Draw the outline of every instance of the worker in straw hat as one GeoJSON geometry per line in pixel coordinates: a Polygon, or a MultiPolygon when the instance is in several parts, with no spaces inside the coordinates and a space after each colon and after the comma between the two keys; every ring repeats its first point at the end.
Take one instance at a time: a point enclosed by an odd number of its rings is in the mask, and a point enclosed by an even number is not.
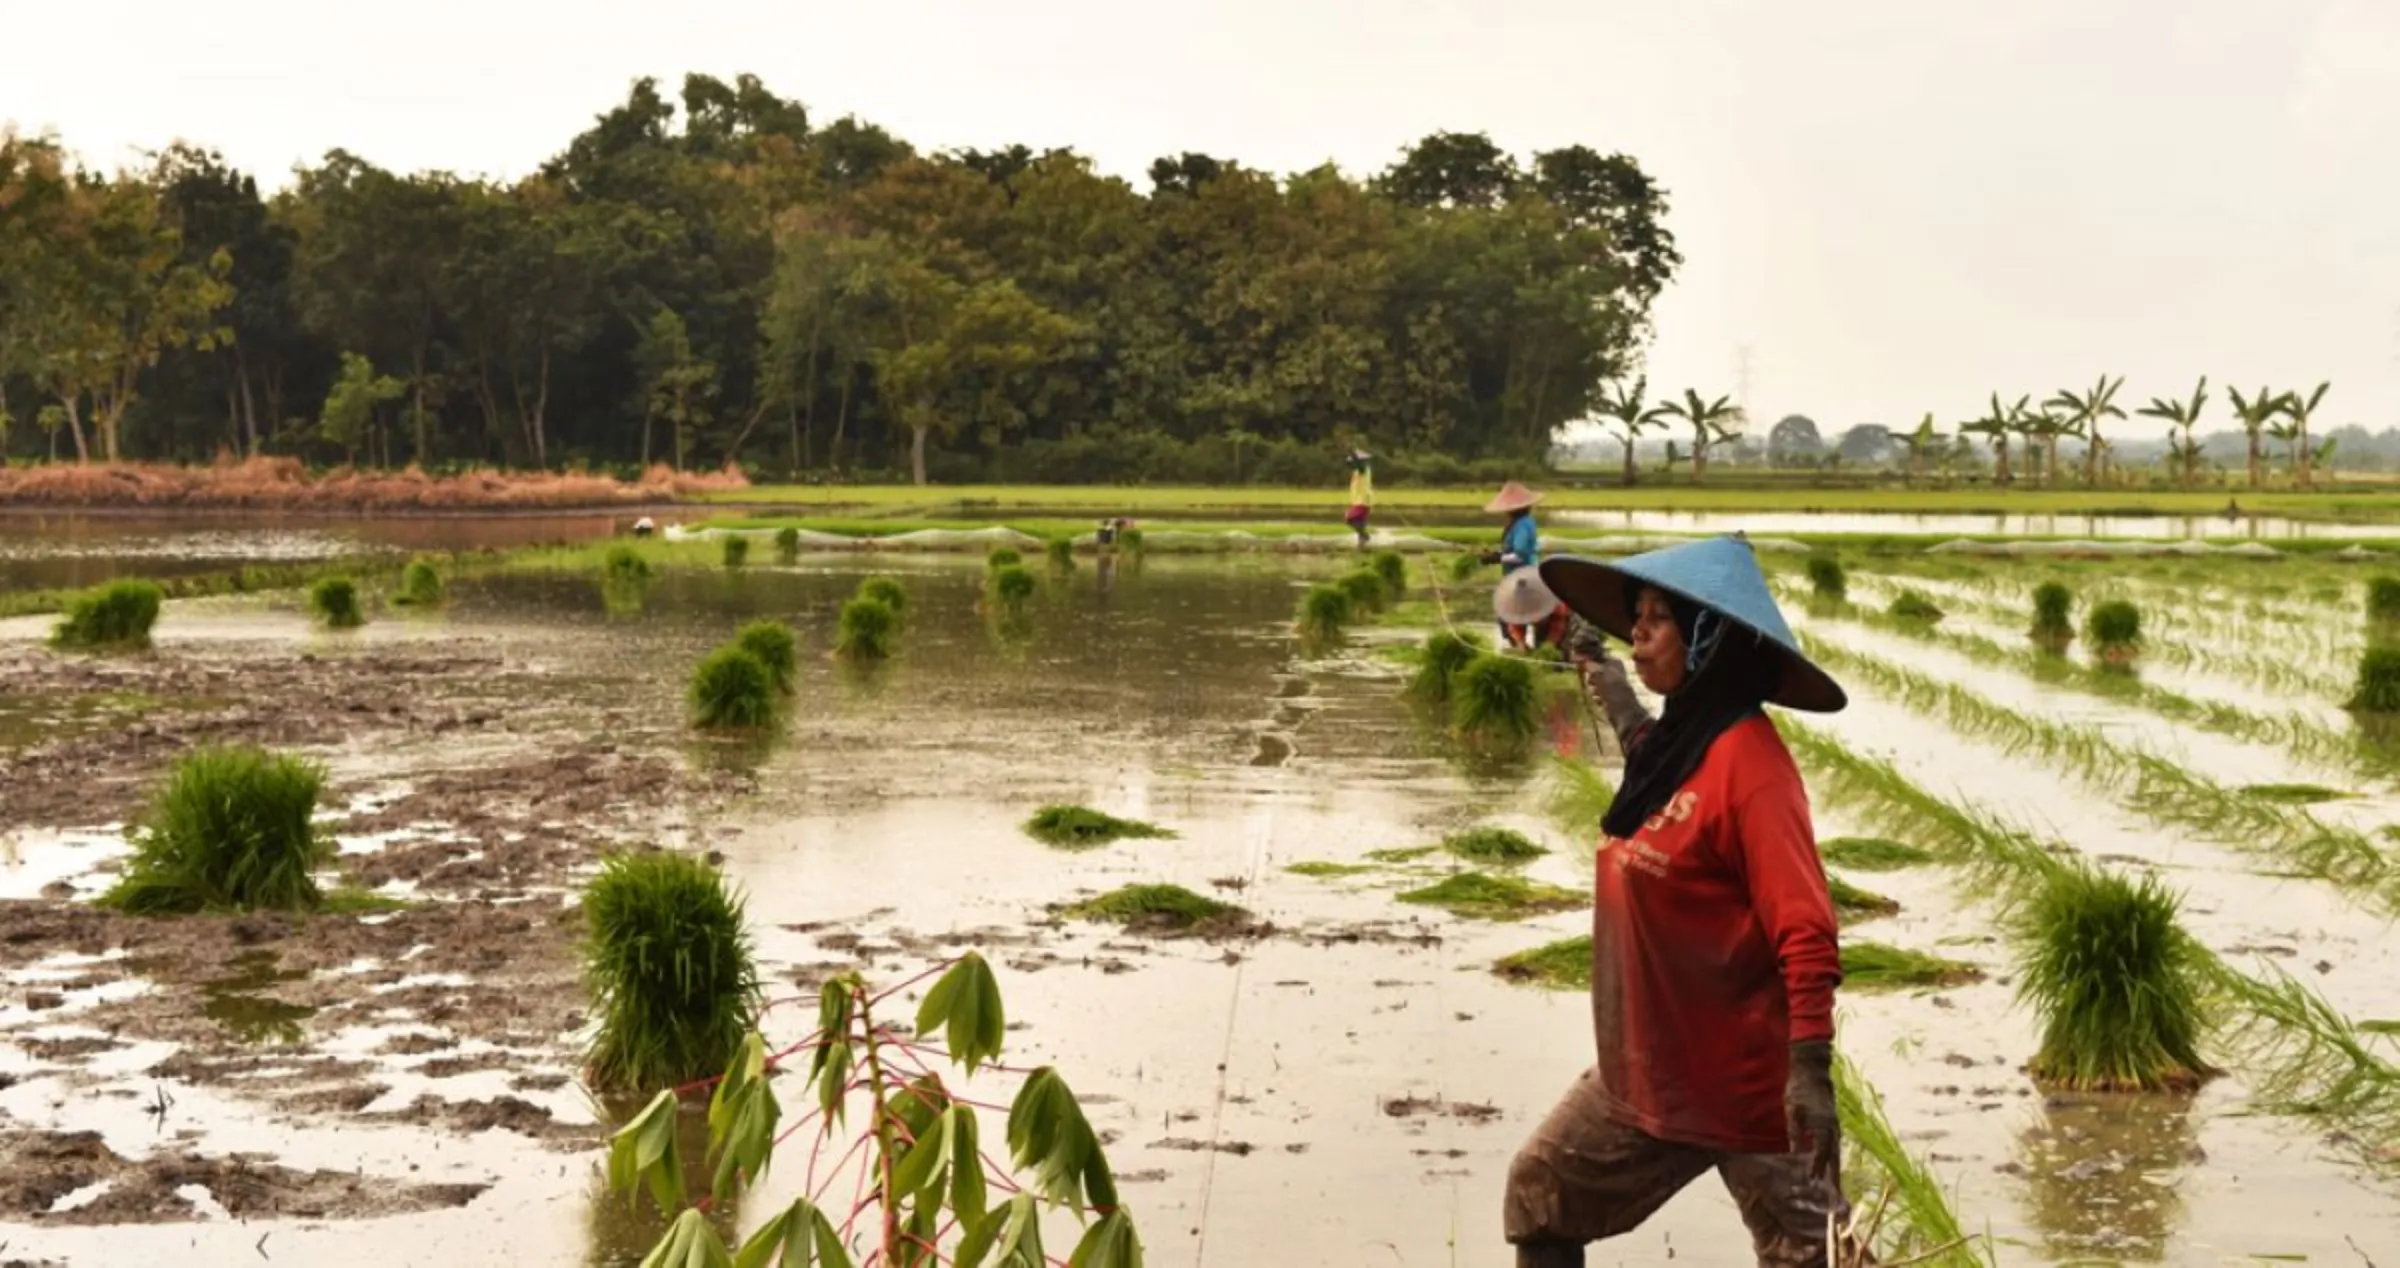
{"type": "Polygon", "coordinates": [[[1635,673],[1665,704],[1655,719],[1635,699],[1622,666],[1589,640],[1572,649],[1628,754],[1623,780],[1604,818],[1595,885],[1591,993],[1597,1056],[1513,1159],[1504,1198],[1504,1231],[1521,1268],[1579,1268],[1586,1244],[1631,1231],[1704,1171],[1719,1172],[1751,1233],[1759,1264],[1785,1268],[1826,1264],[1828,1218],[1844,1213],[1838,1177],[1839,1135],[1831,1073],[1834,993],[1841,979],[1836,921],[1801,779],[1764,705],[1831,713],[1846,707],[1845,692],[1799,650],[1746,541],[1724,536],[1604,563],[1565,556],[1542,562],[1539,577],[1583,621],[1631,645],[1635,673]]]}
{"type": "Polygon", "coordinates": [[[1368,523],[1374,500],[1372,456],[1365,448],[1353,448],[1347,463],[1350,473],[1348,508],[1345,515],[1345,522],[1355,534],[1359,548],[1364,550],[1370,542],[1368,523]]]}
{"type": "Polygon", "coordinates": [[[1545,643],[1560,645],[1569,623],[1568,613],[1533,573],[1540,560],[1539,534],[1531,511],[1544,497],[1517,481],[1508,481],[1486,506],[1486,512],[1506,516],[1499,550],[1484,553],[1483,561],[1506,569],[1495,604],[1501,638],[1506,645],[1525,651],[1545,643]],[[1548,606],[1539,606],[1546,597],[1548,606]]]}

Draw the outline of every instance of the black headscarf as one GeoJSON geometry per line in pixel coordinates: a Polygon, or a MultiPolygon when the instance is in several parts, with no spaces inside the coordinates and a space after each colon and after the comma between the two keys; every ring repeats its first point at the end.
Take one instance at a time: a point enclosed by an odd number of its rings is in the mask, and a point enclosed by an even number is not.
{"type": "MultiPolygon", "coordinates": [[[[1604,831],[1613,838],[1630,838],[1692,775],[1719,734],[1758,711],[1775,688],[1785,666],[1781,650],[1752,631],[1715,612],[1663,591],[1657,591],[1666,602],[1687,649],[1687,677],[1682,687],[1666,699],[1662,713],[1628,752],[1625,776],[1603,820],[1604,831]]],[[[1628,607],[1637,603],[1641,587],[1626,586],[1628,607]]]]}

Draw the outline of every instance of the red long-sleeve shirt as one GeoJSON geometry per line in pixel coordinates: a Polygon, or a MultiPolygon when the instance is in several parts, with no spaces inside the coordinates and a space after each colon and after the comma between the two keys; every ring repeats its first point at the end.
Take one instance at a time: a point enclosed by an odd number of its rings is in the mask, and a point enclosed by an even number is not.
{"type": "Polygon", "coordinates": [[[1733,1152],[1787,1152],[1784,1094],[1790,1042],[1831,1038],[1833,993],[1841,978],[1837,928],[1801,778],[1774,725],[1762,715],[1742,720],[1718,736],[1686,784],[1629,839],[1605,838],[1598,854],[1594,918],[1592,995],[1600,1077],[1614,1117],[1657,1138],[1733,1152]]]}

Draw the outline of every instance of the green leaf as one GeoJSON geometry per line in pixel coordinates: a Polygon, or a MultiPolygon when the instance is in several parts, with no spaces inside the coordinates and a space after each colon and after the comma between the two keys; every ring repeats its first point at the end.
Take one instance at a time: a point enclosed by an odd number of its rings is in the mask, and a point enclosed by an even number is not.
{"type": "Polygon", "coordinates": [[[843,1091],[849,1080],[852,1057],[849,1034],[854,996],[861,984],[855,973],[846,973],[824,984],[820,999],[820,1043],[812,1059],[808,1082],[817,1089],[821,1110],[829,1118],[829,1126],[842,1120],[844,1100],[843,1091]]]}
{"type": "Polygon", "coordinates": [[[659,1092],[641,1113],[612,1135],[608,1167],[610,1186],[630,1192],[646,1183],[663,1216],[683,1207],[684,1188],[676,1140],[678,1102],[672,1090],[659,1092]]]}
{"type": "Polygon", "coordinates": [[[1087,1229],[1069,1259],[1069,1268],[1141,1268],[1143,1257],[1141,1244],[1130,1218],[1121,1209],[1110,1212],[1087,1229]]]}
{"type": "Polygon", "coordinates": [[[959,1106],[952,1110],[956,1117],[951,1136],[952,1150],[950,1208],[964,1224],[982,1219],[987,1210],[988,1194],[980,1152],[978,1119],[971,1107],[959,1106]]]}
{"type": "Polygon", "coordinates": [[[765,1048],[763,1038],[754,1031],[750,1034],[712,1097],[709,1114],[711,1145],[717,1157],[712,1191],[719,1202],[730,1200],[739,1184],[756,1184],[769,1166],[780,1108],[765,1074],[765,1048]]]}
{"type": "Polygon", "coordinates": [[[733,1259],[731,1268],[852,1268],[851,1261],[828,1217],[804,1195],[757,1231],[733,1259]]]}
{"type": "Polygon", "coordinates": [[[1097,1140],[1071,1091],[1053,1067],[1044,1066],[1029,1076],[1011,1107],[1008,1134],[1015,1166],[1034,1171],[1035,1190],[1043,1197],[1069,1206],[1080,1214],[1085,1204],[1084,1188],[1099,1153],[1097,1140]]]}
{"type": "Polygon", "coordinates": [[[641,1262],[641,1268],[735,1268],[734,1260],[698,1210],[686,1209],[675,1221],[661,1239],[641,1262]]]}
{"type": "Polygon", "coordinates": [[[845,1096],[852,1067],[852,1057],[850,1043],[845,1038],[827,1042],[816,1054],[817,1073],[811,1076],[815,1081],[821,1111],[826,1115],[829,1128],[843,1119],[845,1096]]]}
{"type": "Polygon", "coordinates": [[[951,1056],[964,1064],[971,1075],[984,1063],[998,1057],[1006,1023],[996,982],[988,963],[977,953],[969,952],[945,972],[926,996],[917,1015],[917,1031],[921,1036],[941,1027],[951,1056]]]}
{"type": "Polygon", "coordinates": [[[944,1111],[936,1118],[930,1131],[921,1133],[900,1157],[892,1171],[893,1197],[921,1195],[938,1183],[950,1154],[950,1137],[956,1111],[954,1107],[944,1111]]]}

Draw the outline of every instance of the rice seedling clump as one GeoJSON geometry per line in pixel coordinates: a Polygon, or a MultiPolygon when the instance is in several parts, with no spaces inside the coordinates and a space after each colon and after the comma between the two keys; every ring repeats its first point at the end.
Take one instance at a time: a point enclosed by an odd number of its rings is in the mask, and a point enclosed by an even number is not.
{"type": "Polygon", "coordinates": [[[323,897],[311,873],[332,858],[332,847],[314,829],[313,816],[323,777],[321,769],[300,759],[249,746],[199,748],[176,763],[135,836],[132,855],[121,878],[98,902],[137,915],[256,909],[303,911],[318,908],[323,897]]]}
{"type": "Polygon", "coordinates": [[[586,1077],[597,1091],[651,1092],[723,1072],[753,1024],[760,994],[751,941],[744,923],[744,903],[714,868],[690,856],[667,852],[611,855],[584,892],[586,982],[599,1025],[587,1058],[586,1077]]]}
{"type": "Polygon", "coordinates": [[[883,603],[892,610],[896,619],[905,624],[908,596],[905,588],[897,579],[887,576],[873,576],[862,581],[856,593],[858,597],[872,599],[883,603]]]}
{"type": "Polygon", "coordinates": [[[1494,965],[1494,972],[1507,980],[1558,990],[1587,990],[1591,987],[1593,944],[1588,934],[1557,941],[1504,957],[1494,965]]]}
{"type": "Polygon", "coordinates": [[[1022,827],[1026,834],[1049,845],[1067,848],[1089,848],[1124,839],[1158,839],[1174,837],[1173,832],[1148,823],[1119,818],[1081,805],[1051,805],[1040,808],[1022,827]]]}
{"type": "Polygon", "coordinates": [[[1348,864],[1315,860],[1292,863],[1283,869],[1290,874],[1314,878],[1341,878],[1377,872],[1380,868],[1367,864],[1348,864]]]}
{"type": "Polygon", "coordinates": [[[1844,990],[1869,991],[1948,987],[1981,980],[1984,976],[1982,969],[1967,963],[1876,942],[1844,940],[1840,948],[1844,990]]]}
{"type": "Polygon", "coordinates": [[[989,551],[986,558],[986,566],[988,571],[995,573],[1005,568],[1019,566],[1023,561],[1021,553],[1014,548],[1005,546],[996,546],[989,551]]]}
{"type": "Polygon", "coordinates": [[[1346,591],[1331,584],[1319,584],[1310,587],[1303,596],[1298,625],[1303,638],[1313,643],[1325,643],[1338,639],[1352,618],[1352,602],[1346,591]]]}
{"type": "Polygon", "coordinates": [[[1395,602],[1404,597],[1407,590],[1407,561],[1397,552],[1389,550],[1376,553],[1370,560],[1369,567],[1382,581],[1387,601],[1395,602]]]}
{"type": "Polygon", "coordinates": [[[1127,927],[1182,931],[1239,920],[1248,915],[1242,909],[1171,884],[1130,884],[1065,908],[1065,915],[1081,920],[1124,923],[1127,927]]]}
{"type": "Polygon", "coordinates": [[[620,544],[610,548],[603,559],[603,579],[612,583],[637,585],[651,579],[651,567],[640,552],[630,545],[620,544]]]}
{"type": "Polygon", "coordinates": [[[782,564],[789,565],[796,562],[800,551],[800,537],[797,527],[787,526],[776,532],[774,543],[778,560],[782,564]]]}
{"type": "Polygon", "coordinates": [[[2140,610],[2126,600],[2111,600],[2094,605],[2087,616],[2086,636],[2093,649],[2107,663],[2122,664],[2137,654],[2142,640],[2140,610]]]}
{"type": "Polygon", "coordinates": [[[1507,919],[1575,908],[1590,900],[1580,891],[1512,877],[1469,872],[1453,875],[1434,884],[1399,894],[1398,900],[1406,903],[1439,906],[1457,915],[1507,919]]]}
{"type": "Polygon", "coordinates": [[[2400,624],[2400,577],[2378,576],[2368,580],[2366,595],[2366,615],[2370,621],[2380,624],[2400,624]]]}
{"type": "Polygon", "coordinates": [[[1439,846],[1421,846],[1419,847],[1391,848],[1371,850],[1366,853],[1365,857],[1378,863],[1387,864],[1406,864],[1421,861],[1439,851],[1439,846]]]}
{"type": "Polygon", "coordinates": [[[774,671],[751,650],[737,643],[719,647],[702,660],[696,668],[688,688],[689,711],[693,725],[705,729],[751,729],[771,726],[778,717],[780,691],[774,671]]]}
{"type": "Polygon", "coordinates": [[[1074,566],[1074,543],[1072,538],[1065,536],[1049,538],[1045,546],[1047,557],[1053,568],[1060,571],[1071,571],[1074,566]]]}
{"type": "Polygon", "coordinates": [[[312,586],[310,592],[310,607],[321,624],[333,629],[351,629],[364,625],[365,617],[356,583],[349,578],[336,576],[321,579],[312,586]]]}
{"type": "Polygon", "coordinates": [[[2400,646],[2369,645],[2360,656],[2356,688],[2346,707],[2357,712],[2384,715],[2400,713],[2400,646]]]}
{"type": "Polygon", "coordinates": [[[2317,785],[2296,783],[2267,783],[2241,786],[2234,791],[2247,798],[2278,804],[2293,805],[2317,804],[2350,798],[2357,795],[2317,785]]]}
{"type": "Polygon", "coordinates": [[[1452,580],[1461,582],[1474,579],[1482,570],[1484,566],[1480,557],[1473,552],[1464,552],[1452,556],[1449,567],[1449,574],[1452,580]]]}
{"type": "Polygon", "coordinates": [[[53,647],[98,650],[147,648],[163,599],[163,590],[153,582],[136,579],[121,579],[81,592],[70,602],[50,637],[53,647]]]}
{"type": "Polygon", "coordinates": [[[746,565],[750,546],[749,538],[737,533],[724,538],[722,542],[722,561],[725,568],[732,569],[740,569],[746,565]]]}
{"type": "Polygon", "coordinates": [[[1504,828],[1480,827],[1451,835],[1444,840],[1443,848],[1452,855],[1479,863],[1507,866],[1521,864],[1546,855],[1548,851],[1519,832],[1504,828]]]}
{"type": "Polygon", "coordinates": [[[877,661],[889,658],[893,651],[899,627],[898,616],[888,604],[873,598],[855,597],[844,605],[839,614],[836,650],[843,658],[854,661],[877,661]]]}
{"type": "Polygon", "coordinates": [[[1838,916],[1845,921],[1855,922],[1896,914],[1901,910],[1898,902],[1886,896],[1862,889],[1837,876],[1828,876],[1827,880],[1829,892],[1838,916]]]}
{"type": "Polygon", "coordinates": [[[1918,847],[1889,839],[1846,837],[1826,840],[1819,844],[1819,853],[1825,864],[1863,871],[1891,871],[1929,864],[1935,860],[1931,853],[1918,847]]]}
{"type": "Polygon", "coordinates": [[[1839,559],[1830,556],[1813,556],[1807,561],[1806,570],[1813,594],[1822,599],[1838,601],[1845,599],[1847,594],[1847,573],[1839,559]]]}
{"type": "Polygon", "coordinates": [[[1033,573],[1020,564],[1011,562],[996,567],[990,577],[990,592],[995,605],[1004,613],[1019,612],[1035,593],[1038,583],[1033,573]]]}
{"type": "Polygon", "coordinates": [[[1456,674],[1475,659],[1481,650],[1471,640],[1453,630],[1439,630],[1428,636],[1423,646],[1421,662],[1409,687],[1409,694],[1421,702],[1431,704],[1446,704],[1450,699],[1456,674]]]}
{"type": "Polygon", "coordinates": [[[411,560],[403,571],[399,586],[392,602],[401,606],[424,607],[437,606],[444,601],[446,590],[445,582],[437,568],[430,560],[419,558],[411,560]]]}
{"type": "Polygon", "coordinates": [[[776,620],[758,620],[746,624],[738,631],[734,645],[757,659],[768,671],[776,689],[786,695],[794,691],[798,662],[797,635],[789,625],[776,620]]]}
{"type": "Polygon", "coordinates": [[[1344,576],[1334,583],[1344,593],[1355,613],[1374,614],[1383,611],[1387,604],[1388,592],[1383,579],[1373,571],[1362,568],[1344,576]]]}
{"type": "Polygon", "coordinates": [[[1521,658],[1482,653],[1457,674],[1453,686],[1453,720],[1455,728],[1468,738],[1501,741],[1529,740],[1538,730],[1538,703],[1531,664],[1521,658]]]}
{"type": "Polygon", "coordinates": [[[2150,875],[2133,881],[2114,873],[2079,867],[2062,872],[2041,889],[2025,912],[2018,998],[2032,1008],[2043,1028],[2041,1045],[2028,1070],[2037,1080],[2069,1089],[2093,1091],[2149,1091],[2195,1087],[2211,1072],[2196,1051],[2206,1023],[2201,985],[2211,957],[2177,923],[2179,899],[2150,875]]]}
{"type": "Polygon", "coordinates": [[[1888,614],[1897,620],[1926,624],[1938,623],[1946,614],[1929,597],[1913,589],[1904,589],[1890,604],[1888,614]]]}
{"type": "Polygon", "coordinates": [[[2045,582],[2035,588],[2032,598],[2034,613],[2030,632],[2033,638],[2047,646],[2064,647],[2075,636],[2072,618],[2073,594],[2065,585],[2057,582],[2045,582]]]}

